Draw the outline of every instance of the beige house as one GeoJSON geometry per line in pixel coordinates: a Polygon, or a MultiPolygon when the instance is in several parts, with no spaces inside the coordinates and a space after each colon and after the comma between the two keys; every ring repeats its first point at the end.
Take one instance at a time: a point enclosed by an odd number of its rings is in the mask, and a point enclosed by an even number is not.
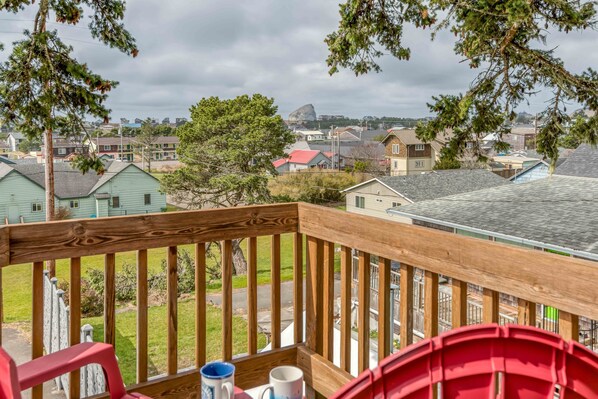
{"type": "Polygon", "coordinates": [[[346,197],[346,210],[350,212],[402,222],[411,223],[410,219],[390,214],[386,211],[393,208],[397,209],[404,205],[443,197],[511,183],[507,180],[485,169],[459,169],[455,170],[435,171],[412,175],[380,177],[372,179],[344,190],[346,197]]]}
{"type": "Polygon", "coordinates": [[[385,147],[385,158],[389,161],[390,167],[390,176],[396,176],[409,175],[423,172],[432,171],[435,164],[439,158],[441,149],[445,144],[444,138],[439,138],[429,143],[425,143],[416,137],[415,129],[401,129],[391,129],[382,142],[385,147]]]}

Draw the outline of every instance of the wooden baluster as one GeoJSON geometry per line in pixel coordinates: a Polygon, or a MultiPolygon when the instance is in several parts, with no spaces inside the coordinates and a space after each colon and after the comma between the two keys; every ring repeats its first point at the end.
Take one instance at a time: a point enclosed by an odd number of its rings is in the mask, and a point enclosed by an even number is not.
{"type": "Polygon", "coordinates": [[[483,290],[483,323],[498,323],[499,319],[499,292],[489,289],[485,288],[483,290]]]}
{"type": "Polygon", "coordinates": [[[351,318],[352,292],[351,288],[352,280],[352,249],[342,245],[341,250],[341,307],[340,314],[341,318],[340,331],[341,338],[340,355],[340,368],[348,372],[351,372],[351,318]]]}
{"type": "MultiPolygon", "coordinates": [[[[70,346],[72,346],[80,343],[81,327],[81,274],[80,270],[81,266],[81,260],[78,256],[77,258],[71,258],[70,265],[69,309],[70,320],[69,327],[70,346]]],[[[69,378],[69,397],[72,399],[80,399],[80,370],[75,370],[70,373],[69,378]]]]}
{"type": "Polygon", "coordinates": [[[303,235],[300,233],[294,233],[294,252],[293,275],[294,287],[293,296],[294,310],[294,342],[299,343],[303,342],[303,235]]]}
{"type": "MultiPolygon", "coordinates": [[[[438,274],[426,270],[424,273],[424,338],[430,338],[438,335],[438,285],[439,281],[438,274]]],[[[431,388],[431,399],[438,399],[438,384],[434,384],[431,388]]]]}
{"type": "Polygon", "coordinates": [[[224,361],[228,361],[232,359],[232,276],[233,272],[232,253],[232,240],[226,240],[221,244],[222,252],[222,334],[222,357],[224,361]]]}
{"type": "Polygon", "coordinates": [[[468,325],[467,324],[467,282],[451,278],[452,296],[451,310],[452,316],[452,328],[456,328],[468,325]]]}
{"type": "MultiPolygon", "coordinates": [[[[44,291],[43,270],[44,266],[43,262],[34,262],[32,270],[32,347],[32,360],[42,356],[43,356],[44,302],[44,291]]],[[[31,395],[32,399],[41,399],[43,396],[43,385],[39,385],[32,388],[31,395]]]]}
{"type": "Polygon", "coordinates": [[[148,259],[147,250],[139,250],[137,253],[137,338],[137,373],[136,377],[137,383],[147,382],[148,377],[148,269],[147,271],[148,259]]]}
{"type": "Polygon", "coordinates": [[[273,235],[271,242],[271,345],[272,349],[280,348],[281,344],[281,266],[280,235],[273,235]]]}
{"type": "Polygon", "coordinates": [[[172,246],[168,248],[167,259],[167,305],[168,325],[167,348],[167,375],[173,375],[177,374],[178,368],[178,328],[177,299],[178,295],[177,256],[177,246],[172,246]]]}
{"type": "MultiPolygon", "coordinates": [[[[323,323],[323,287],[322,283],[323,275],[323,244],[321,240],[308,236],[307,241],[306,290],[306,335],[305,340],[307,348],[320,355],[323,355],[323,339],[322,335],[323,323]]],[[[311,399],[321,397],[308,385],[306,385],[306,398],[311,399]]]]}
{"type": "Polygon", "coordinates": [[[527,301],[522,299],[518,299],[518,324],[532,326],[536,327],[536,302],[527,301]]]}
{"type": "Polygon", "coordinates": [[[116,300],[115,277],[115,253],[105,255],[104,286],[104,342],[114,346],[115,344],[115,322],[116,300]]]}
{"type": "Polygon", "coordinates": [[[195,246],[195,292],[196,296],[195,301],[195,368],[201,368],[206,362],[207,329],[206,328],[206,277],[206,243],[197,243],[195,246]]]}
{"type": "Polygon", "coordinates": [[[402,349],[413,343],[413,329],[414,283],[414,270],[413,266],[401,263],[400,268],[400,348],[402,349]]]}
{"type": "Polygon", "coordinates": [[[333,353],[334,341],[333,337],[334,325],[334,270],[334,250],[335,246],[333,242],[324,242],[324,263],[323,288],[324,292],[323,299],[323,356],[326,360],[331,361],[333,360],[333,353]]]}
{"type": "Polygon", "coordinates": [[[381,360],[390,355],[391,347],[391,337],[393,336],[394,322],[392,322],[394,315],[391,315],[391,302],[395,299],[390,296],[391,290],[391,262],[389,259],[379,258],[379,267],[378,312],[378,359],[381,360]]]}
{"type": "Polygon", "coordinates": [[[248,314],[248,355],[257,354],[257,333],[258,329],[257,314],[257,292],[258,288],[257,283],[257,237],[252,237],[248,239],[248,259],[247,292],[248,314]]]}
{"type": "Polygon", "coordinates": [[[425,270],[424,295],[424,335],[426,339],[438,335],[438,274],[425,270]]]}
{"type": "Polygon", "coordinates": [[[323,246],[320,240],[310,236],[307,236],[307,247],[308,251],[307,262],[306,309],[306,344],[309,349],[321,355],[323,352],[323,338],[321,333],[323,326],[323,292],[322,288],[323,268],[323,246]]]}
{"type": "Polygon", "coordinates": [[[559,310],[559,327],[558,325],[560,335],[567,341],[579,341],[579,316],[571,313],[559,310]]]}
{"type": "Polygon", "coordinates": [[[369,367],[369,359],[370,319],[370,254],[359,250],[358,265],[359,274],[358,281],[358,367],[358,372],[360,373],[369,367]]]}

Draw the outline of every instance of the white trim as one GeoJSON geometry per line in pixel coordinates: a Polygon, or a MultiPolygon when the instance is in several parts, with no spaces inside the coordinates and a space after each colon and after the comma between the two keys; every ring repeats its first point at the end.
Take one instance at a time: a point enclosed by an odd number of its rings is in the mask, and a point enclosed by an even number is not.
{"type": "Polygon", "coordinates": [[[402,194],[386,184],[381,181],[377,178],[374,178],[367,181],[363,182],[351,187],[340,192],[345,193],[362,186],[375,181],[382,185],[384,187],[395,193],[401,197],[402,198],[411,203],[415,202],[411,200],[402,194]]]}

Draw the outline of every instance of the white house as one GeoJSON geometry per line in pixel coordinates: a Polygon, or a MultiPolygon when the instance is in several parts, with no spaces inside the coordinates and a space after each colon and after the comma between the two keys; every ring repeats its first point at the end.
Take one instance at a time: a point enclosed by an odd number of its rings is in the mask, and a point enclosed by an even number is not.
{"type": "Polygon", "coordinates": [[[18,132],[10,132],[7,137],[6,142],[10,148],[11,151],[18,151],[19,145],[26,139],[24,135],[18,132]]]}
{"type": "Polygon", "coordinates": [[[312,130],[295,130],[295,134],[299,137],[299,139],[307,141],[321,141],[326,139],[326,134],[318,130],[310,131],[312,130]]]}
{"type": "Polygon", "coordinates": [[[273,162],[273,164],[278,173],[291,172],[312,168],[328,169],[331,165],[331,158],[320,150],[295,150],[290,153],[288,157],[279,159],[273,162]]]}
{"type": "Polygon", "coordinates": [[[346,197],[346,211],[402,222],[410,223],[409,219],[390,214],[386,211],[393,208],[398,210],[402,206],[417,202],[430,200],[447,196],[501,185],[510,184],[509,181],[485,169],[460,169],[436,171],[414,175],[380,177],[372,179],[344,190],[346,197]]]}

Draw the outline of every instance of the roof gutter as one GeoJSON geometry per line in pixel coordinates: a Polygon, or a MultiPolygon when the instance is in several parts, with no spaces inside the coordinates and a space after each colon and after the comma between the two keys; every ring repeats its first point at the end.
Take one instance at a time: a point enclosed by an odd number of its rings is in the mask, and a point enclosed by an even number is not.
{"type": "Polygon", "coordinates": [[[427,217],[406,213],[391,208],[386,211],[388,215],[396,215],[435,224],[479,234],[486,235],[496,238],[502,239],[516,243],[538,247],[545,249],[553,250],[569,254],[570,255],[595,261],[598,261],[598,254],[577,250],[561,246],[523,238],[501,233],[486,230],[458,224],[427,217]]]}

